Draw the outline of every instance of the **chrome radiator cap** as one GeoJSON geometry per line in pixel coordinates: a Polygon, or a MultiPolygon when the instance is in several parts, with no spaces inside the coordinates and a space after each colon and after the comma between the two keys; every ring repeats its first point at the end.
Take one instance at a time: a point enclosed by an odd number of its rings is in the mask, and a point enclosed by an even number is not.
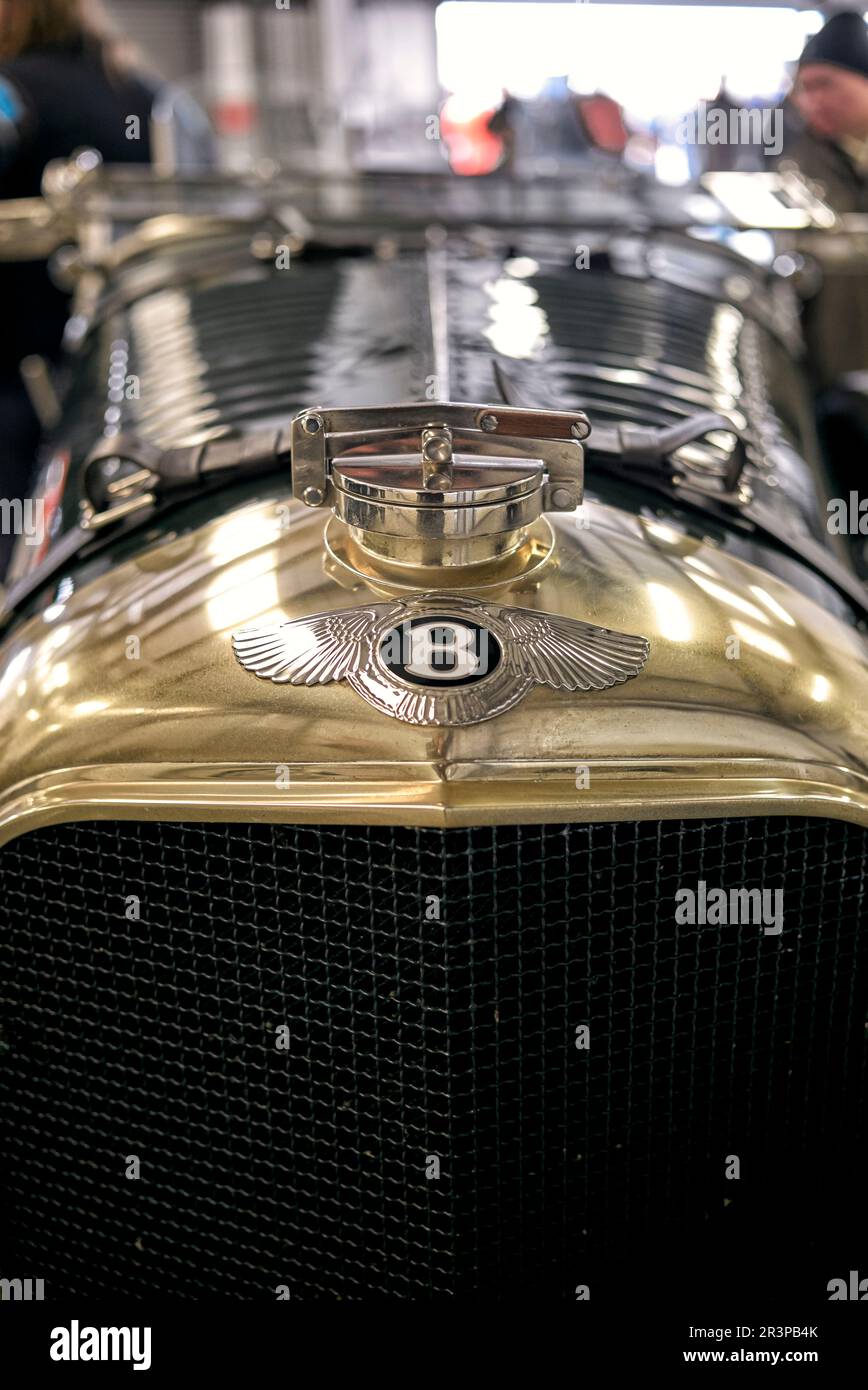
{"type": "Polygon", "coordinates": [[[503,460],[479,461],[460,455],[425,480],[424,471],[401,458],[383,457],[356,463],[349,459],[333,465],[333,513],[351,529],[355,538],[368,550],[390,559],[449,564],[473,563],[512,553],[521,543],[527,527],[543,513],[544,470],[541,463],[503,460]]]}
{"type": "Polygon", "coordinates": [[[392,563],[453,566],[472,565],[511,555],[523,542],[528,527],[546,511],[573,511],[583,498],[583,442],[591,428],[583,412],[541,411],[448,402],[341,410],[303,410],[292,422],[293,491],[309,507],[329,505],[363,550],[392,563]]]}

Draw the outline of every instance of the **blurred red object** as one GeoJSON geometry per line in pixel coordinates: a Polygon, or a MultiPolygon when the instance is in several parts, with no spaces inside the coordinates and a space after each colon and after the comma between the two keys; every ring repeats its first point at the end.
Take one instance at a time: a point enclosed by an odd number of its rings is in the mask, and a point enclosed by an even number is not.
{"type": "Polygon", "coordinates": [[[455,108],[450,98],[446,100],[440,115],[440,135],[447,149],[450,167],[457,174],[465,176],[476,176],[491,173],[504,161],[505,145],[503,139],[488,127],[499,108],[491,107],[460,119],[449,112],[455,108]]]}
{"type": "Polygon", "coordinates": [[[607,153],[623,154],[629,139],[629,133],[624,122],[622,109],[614,99],[601,93],[597,93],[591,96],[577,98],[577,104],[584,129],[589,140],[597,148],[607,153]]]}
{"type": "Polygon", "coordinates": [[[211,109],[211,117],[216,130],[220,135],[240,135],[247,134],[254,129],[257,123],[258,111],[256,103],[241,101],[223,101],[213,105],[211,109]]]}

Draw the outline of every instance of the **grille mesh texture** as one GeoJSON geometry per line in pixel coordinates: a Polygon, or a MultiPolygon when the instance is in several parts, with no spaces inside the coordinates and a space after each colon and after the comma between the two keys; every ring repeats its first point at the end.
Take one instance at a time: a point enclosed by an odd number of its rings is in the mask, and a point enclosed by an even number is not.
{"type": "Polygon", "coordinates": [[[284,1284],[294,1297],[568,1297],[591,1277],[603,1291],[660,1268],[744,1281],[777,1269],[777,1287],[847,1273],[822,1261],[857,1259],[859,1164],[864,1164],[866,832],[844,823],[786,818],[496,827],[441,831],[398,828],[97,823],[48,828],[22,836],[0,853],[0,1165],[4,1192],[0,1274],[46,1278],[49,1294],[269,1298],[284,1284]],[[783,933],[768,936],[760,925],[678,925],[674,893],[703,879],[710,887],[784,889],[783,933]],[[743,1169],[738,1183],[724,1179],[725,1158],[736,1154],[743,1169]],[[124,1176],[131,1156],[142,1163],[138,1180],[124,1176]],[[590,1027],[588,1050],[575,1047],[580,1026],[590,1027]]]}

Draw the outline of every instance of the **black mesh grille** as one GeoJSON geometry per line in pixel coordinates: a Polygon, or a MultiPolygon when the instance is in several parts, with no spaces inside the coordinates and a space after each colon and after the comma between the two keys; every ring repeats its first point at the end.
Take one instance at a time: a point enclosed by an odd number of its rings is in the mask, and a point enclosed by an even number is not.
{"type": "Polygon", "coordinates": [[[45,1278],[54,1293],[274,1298],[278,1284],[298,1296],[563,1295],[590,1277],[603,1283],[683,1260],[686,1279],[738,1259],[744,1281],[757,1263],[793,1280],[821,1259],[856,1259],[858,1165],[864,1162],[866,832],[842,823],[785,818],[452,830],[141,824],[72,825],[29,833],[1,852],[0,938],[2,1179],[5,1190],[2,1274],[45,1278]],[[704,879],[710,887],[784,889],[784,932],[774,937],[759,925],[689,926],[675,923],[675,892],[704,879]],[[742,1179],[724,1179],[726,1155],[740,1156],[742,1179]],[[590,1025],[590,1050],[576,1049],[576,1027],[590,1025]],[[124,1177],[129,1156],[141,1159],[141,1179],[124,1177]],[[276,1047],[279,1026],[289,1026],[289,1051],[276,1047]],[[425,1176],[432,1155],[441,1161],[440,1179],[425,1176]]]}

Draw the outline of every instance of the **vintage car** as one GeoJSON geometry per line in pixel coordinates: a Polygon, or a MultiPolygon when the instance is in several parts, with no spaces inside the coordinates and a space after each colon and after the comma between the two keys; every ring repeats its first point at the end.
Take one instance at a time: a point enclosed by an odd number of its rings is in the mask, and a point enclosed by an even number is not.
{"type": "Polygon", "coordinates": [[[868,769],[868,596],[828,515],[835,492],[816,444],[799,327],[794,227],[809,236],[826,225],[809,200],[762,185],[775,215],[749,228],[724,191],[668,190],[600,176],[576,189],[430,178],[170,180],[78,162],[51,173],[41,227],[75,289],[59,403],[38,363],[28,369],[51,423],[2,608],[0,659],[0,1166],[3,1192],[0,1276],[45,1280],[46,1295],[212,1298],[590,1298],[615,1305],[692,1286],[827,1300],[827,1283],[854,1267],[864,1218],[868,769]]]}

